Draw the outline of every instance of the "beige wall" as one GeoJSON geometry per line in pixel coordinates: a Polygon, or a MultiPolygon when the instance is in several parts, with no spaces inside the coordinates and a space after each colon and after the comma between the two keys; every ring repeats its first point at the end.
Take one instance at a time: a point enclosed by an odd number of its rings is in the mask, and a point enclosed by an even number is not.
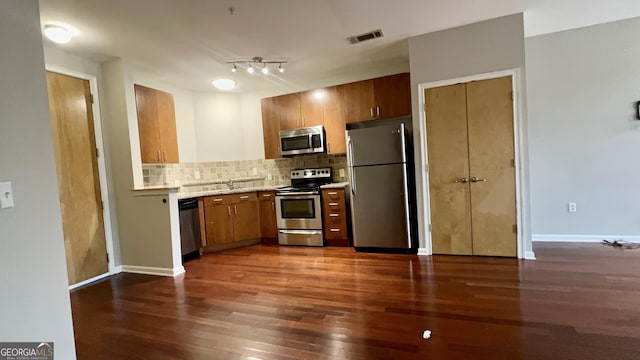
{"type": "MultiPolygon", "coordinates": [[[[512,69],[519,69],[523,86],[521,94],[523,110],[526,110],[526,96],[524,92],[525,79],[524,75],[525,65],[524,32],[523,15],[517,14],[482,22],[414,37],[409,40],[413,110],[414,118],[414,129],[421,129],[414,132],[416,136],[416,173],[418,190],[419,212],[421,247],[425,246],[426,234],[425,230],[428,225],[428,216],[426,194],[426,186],[421,186],[426,175],[425,168],[426,161],[422,139],[424,128],[420,122],[420,95],[417,90],[420,84],[512,69]]],[[[521,147],[521,163],[523,187],[520,189],[524,200],[521,207],[526,224],[522,224],[524,236],[524,251],[531,251],[530,229],[528,225],[529,211],[527,133],[526,112],[523,112],[521,139],[523,143],[521,147]]]]}
{"type": "Polygon", "coordinates": [[[55,342],[55,359],[76,359],[62,228],[48,106],[43,49],[38,10],[38,0],[0,0],[0,47],[5,50],[0,57],[0,68],[2,72],[0,88],[0,182],[12,181],[15,203],[15,208],[0,209],[0,320],[0,337],[1,341],[55,342]]]}

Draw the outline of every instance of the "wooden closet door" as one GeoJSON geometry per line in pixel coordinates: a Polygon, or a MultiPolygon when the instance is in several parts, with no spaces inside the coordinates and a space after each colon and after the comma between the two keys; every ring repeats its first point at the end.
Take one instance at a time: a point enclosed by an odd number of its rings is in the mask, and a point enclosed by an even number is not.
{"type": "Polygon", "coordinates": [[[517,235],[515,229],[517,223],[514,157],[514,139],[512,85],[511,77],[498,78],[467,83],[467,99],[470,176],[487,180],[471,183],[472,226],[473,232],[473,254],[478,255],[515,257],[517,253],[517,235]]]}
{"type": "Polygon", "coordinates": [[[50,111],[58,184],[69,284],[75,284],[108,272],[106,241],[98,167],[93,116],[89,81],[57,73],[47,72],[47,80],[50,111]]]}
{"type": "Polygon", "coordinates": [[[175,112],[175,108],[173,95],[169,93],[161,91],[156,91],[156,97],[158,113],[158,122],[162,155],[162,163],[179,163],[179,158],[177,134],[175,112]]]}
{"type": "Polygon", "coordinates": [[[461,178],[469,178],[466,99],[465,84],[458,84],[449,86],[425,90],[426,116],[429,174],[430,207],[431,211],[433,254],[472,255],[472,244],[470,196],[470,183],[461,182],[461,178]]]}

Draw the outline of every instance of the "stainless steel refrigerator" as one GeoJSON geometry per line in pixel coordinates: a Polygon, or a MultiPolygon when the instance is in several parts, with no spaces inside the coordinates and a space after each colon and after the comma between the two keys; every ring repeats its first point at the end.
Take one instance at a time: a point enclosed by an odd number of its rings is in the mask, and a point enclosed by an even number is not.
{"type": "Polygon", "coordinates": [[[347,155],[349,171],[353,242],[356,250],[363,251],[417,252],[418,243],[416,232],[416,210],[411,117],[397,118],[348,124],[346,133],[347,143],[347,155]]]}

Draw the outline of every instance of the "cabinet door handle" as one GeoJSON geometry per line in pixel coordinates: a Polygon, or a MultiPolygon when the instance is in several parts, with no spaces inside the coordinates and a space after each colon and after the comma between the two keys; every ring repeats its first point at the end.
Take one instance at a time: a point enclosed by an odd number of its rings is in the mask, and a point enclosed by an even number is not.
{"type": "Polygon", "coordinates": [[[337,206],[340,204],[336,203],[329,203],[329,206],[337,206]]]}
{"type": "Polygon", "coordinates": [[[370,113],[372,119],[374,116],[374,114],[373,107],[370,108],[370,113]]]}
{"type": "Polygon", "coordinates": [[[328,195],[336,195],[339,193],[335,192],[328,192],[328,195]]]}
{"type": "Polygon", "coordinates": [[[378,106],[376,106],[376,113],[377,117],[380,117],[381,116],[380,107],[378,106]]]}
{"type": "Polygon", "coordinates": [[[213,200],[214,204],[216,202],[221,202],[224,200],[220,198],[221,199],[215,199],[213,200]]]}
{"type": "Polygon", "coordinates": [[[157,152],[157,159],[158,163],[161,163],[161,157],[160,153],[161,153],[159,149],[157,152]]]}
{"type": "Polygon", "coordinates": [[[163,151],[163,163],[166,163],[166,151],[163,151]]]}
{"type": "Polygon", "coordinates": [[[275,213],[275,202],[272,202],[272,212],[275,213]]]}
{"type": "Polygon", "coordinates": [[[237,207],[238,206],[234,205],[234,214],[237,215],[237,207]]]}
{"type": "Polygon", "coordinates": [[[271,194],[263,194],[262,196],[265,198],[270,198],[271,196],[271,194]]]}
{"type": "Polygon", "coordinates": [[[228,207],[228,214],[229,218],[231,215],[231,210],[229,205],[228,207]]]}
{"type": "Polygon", "coordinates": [[[331,214],[328,216],[333,217],[338,217],[341,215],[337,214],[331,214]]]}
{"type": "Polygon", "coordinates": [[[330,232],[340,232],[340,229],[336,229],[332,228],[331,230],[330,228],[330,232]]]}
{"type": "Polygon", "coordinates": [[[249,198],[250,197],[246,195],[244,196],[240,196],[240,199],[245,200],[249,198]]]}

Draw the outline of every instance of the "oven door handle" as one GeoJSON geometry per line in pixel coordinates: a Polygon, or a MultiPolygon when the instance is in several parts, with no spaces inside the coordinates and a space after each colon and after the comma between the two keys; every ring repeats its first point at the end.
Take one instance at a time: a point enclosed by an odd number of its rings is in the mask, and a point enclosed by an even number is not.
{"type": "Polygon", "coordinates": [[[311,195],[319,195],[319,193],[315,192],[294,192],[290,193],[278,193],[277,196],[294,196],[311,195]]]}
{"type": "Polygon", "coordinates": [[[314,230],[279,230],[279,233],[286,234],[309,235],[322,235],[322,231],[314,230]]]}

